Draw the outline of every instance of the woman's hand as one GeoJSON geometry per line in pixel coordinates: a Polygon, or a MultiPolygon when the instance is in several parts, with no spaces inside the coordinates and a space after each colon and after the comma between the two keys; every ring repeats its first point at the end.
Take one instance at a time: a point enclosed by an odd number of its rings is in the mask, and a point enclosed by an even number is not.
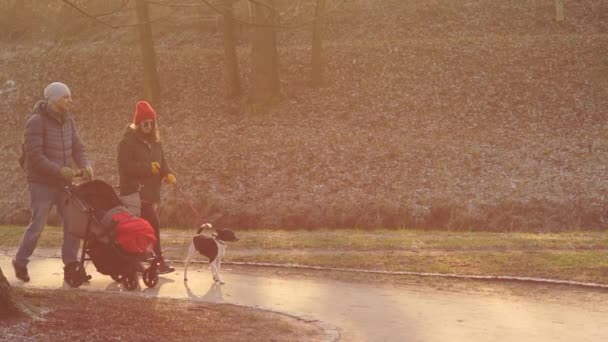
{"type": "Polygon", "coordinates": [[[151,170],[153,174],[159,174],[160,172],[161,167],[159,162],[152,162],[151,165],[151,170]]]}
{"type": "Polygon", "coordinates": [[[176,182],[176,178],[174,174],[170,173],[169,172],[164,178],[165,183],[170,184],[175,184],[176,182]]]}

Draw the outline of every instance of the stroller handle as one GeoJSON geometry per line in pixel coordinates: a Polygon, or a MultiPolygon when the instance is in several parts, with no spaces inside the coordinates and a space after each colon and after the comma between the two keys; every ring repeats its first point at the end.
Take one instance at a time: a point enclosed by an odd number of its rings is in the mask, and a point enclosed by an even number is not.
{"type": "Polygon", "coordinates": [[[88,180],[85,173],[83,169],[78,169],[73,173],[73,177],[72,180],[70,184],[65,185],[64,189],[68,190],[77,186],[87,181],[89,181],[88,180]]]}

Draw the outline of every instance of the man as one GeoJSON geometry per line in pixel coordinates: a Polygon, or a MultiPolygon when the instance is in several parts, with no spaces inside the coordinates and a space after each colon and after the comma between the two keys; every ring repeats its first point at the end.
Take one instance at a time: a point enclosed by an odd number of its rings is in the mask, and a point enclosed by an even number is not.
{"type": "Polygon", "coordinates": [[[24,136],[25,144],[25,166],[30,196],[31,222],[24,233],[15,257],[12,262],[17,278],[25,282],[30,280],[27,265],[47,221],[50,210],[54,204],[63,222],[63,234],[62,257],[64,265],[77,261],[80,242],[78,238],[69,233],[65,204],[65,194],[63,187],[71,183],[73,178],[77,171],[72,168],[73,161],[82,170],[85,177],[92,179],[93,175],[93,170],[87,159],[84,146],[79,137],[73,119],[68,113],[72,103],[71,92],[65,84],[59,82],[55,82],[48,85],[44,90],[45,101],[39,101],[35,104],[33,112],[26,125],[24,136]]]}

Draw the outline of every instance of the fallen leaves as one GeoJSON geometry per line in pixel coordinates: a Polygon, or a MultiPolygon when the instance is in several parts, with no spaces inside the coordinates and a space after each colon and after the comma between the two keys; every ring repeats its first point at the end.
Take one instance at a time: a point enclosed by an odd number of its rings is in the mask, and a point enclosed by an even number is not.
{"type": "MultiPolygon", "coordinates": [[[[552,22],[551,6],[539,1],[536,6],[480,0],[455,4],[449,1],[407,2],[386,0],[375,5],[358,3],[344,7],[327,21],[325,84],[319,90],[307,86],[310,54],[308,34],[305,28],[281,32],[279,48],[284,99],[267,113],[249,114],[246,100],[224,100],[221,37],[207,36],[205,43],[195,43],[198,32],[162,30],[155,36],[164,102],[157,107],[166,152],[186,199],[165,188],[164,225],[197,225],[184,202],[192,202],[204,217],[219,217],[217,224],[242,228],[389,227],[510,230],[604,229],[607,225],[603,205],[608,187],[604,181],[607,161],[605,138],[608,79],[604,52],[608,46],[607,25],[599,13],[606,5],[601,1],[583,1],[568,5],[565,24],[552,22]]],[[[0,110],[6,114],[6,123],[0,130],[10,143],[0,154],[3,160],[13,161],[28,110],[49,79],[62,79],[75,91],[75,116],[99,177],[116,185],[115,147],[142,90],[139,54],[126,32],[103,45],[81,43],[45,54],[34,48],[7,54],[0,69],[0,79],[14,79],[18,90],[5,95],[0,110]]],[[[27,220],[13,213],[27,205],[22,176],[16,165],[3,170],[2,191],[16,195],[0,200],[0,219],[7,223],[27,220]]],[[[243,85],[247,86],[249,48],[242,42],[238,49],[243,85]]]]}

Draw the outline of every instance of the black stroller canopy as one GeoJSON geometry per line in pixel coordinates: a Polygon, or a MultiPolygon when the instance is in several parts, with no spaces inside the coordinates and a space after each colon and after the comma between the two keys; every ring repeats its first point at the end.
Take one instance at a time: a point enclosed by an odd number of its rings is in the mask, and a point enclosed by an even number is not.
{"type": "Polygon", "coordinates": [[[99,180],[95,180],[86,182],[79,185],[74,188],[74,194],[89,207],[96,211],[101,211],[105,212],[115,207],[122,205],[122,202],[117,195],[112,187],[103,181],[99,180]]]}

